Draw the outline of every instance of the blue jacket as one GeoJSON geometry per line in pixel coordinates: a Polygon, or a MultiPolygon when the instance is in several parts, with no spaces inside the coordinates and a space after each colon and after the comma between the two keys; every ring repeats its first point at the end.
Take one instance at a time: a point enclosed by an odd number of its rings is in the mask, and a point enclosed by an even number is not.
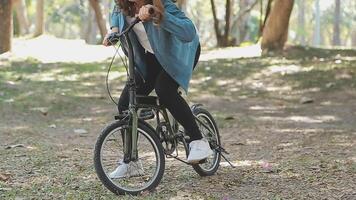
{"type": "MultiPolygon", "coordinates": [[[[147,33],[148,39],[157,59],[167,73],[187,92],[189,84],[192,74],[194,61],[198,45],[199,45],[199,38],[194,25],[190,19],[186,17],[184,13],[170,0],[162,0],[165,10],[163,19],[158,27],[153,25],[152,21],[143,22],[143,24],[147,33]]],[[[134,53],[135,66],[145,79],[149,67],[143,60],[144,49],[140,44],[133,30],[129,35],[133,47],[134,53]]],[[[128,25],[122,12],[118,8],[112,13],[111,22],[111,27],[118,27],[120,31],[124,30],[128,25]]],[[[126,44],[122,43],[124,50],[128,50],[126,44]]]]}

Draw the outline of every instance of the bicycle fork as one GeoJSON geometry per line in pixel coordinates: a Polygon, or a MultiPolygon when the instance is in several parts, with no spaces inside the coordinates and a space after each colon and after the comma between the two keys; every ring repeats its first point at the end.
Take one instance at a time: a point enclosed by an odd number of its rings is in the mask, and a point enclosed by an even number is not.
{"type": "Polygon", "coordinates": [[[129,109],[130,114],[129,115],[130,117],[128,121],[128,131],[125,132],[124,137],[124,162],[127,163],[131,161],[134,161],[138,159],[137,141],[138,139],[138,116],[136,110],[137,109],[129,109]]]}
{"type": "Polygon", "coordinates": [[[133,54],[132,45],[130,41],[129,43],[129,37],[127,33],[124,36],[129,48],[128,54],[129,60],[129,78],[128,82],[129,88],[129,119],[128,130],[129,130],[125,135],[126,138],[124,142],[124,159],[125,163],[127,163],[131,161],[134,161],[138,159],[137,143],[138,135],[138,122],[136,95],[136,90],[134,66],[133,54]]]}

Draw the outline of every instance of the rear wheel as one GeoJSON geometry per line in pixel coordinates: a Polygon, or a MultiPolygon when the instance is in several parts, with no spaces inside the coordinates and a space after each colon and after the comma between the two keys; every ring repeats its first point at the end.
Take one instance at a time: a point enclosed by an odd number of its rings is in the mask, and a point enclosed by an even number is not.
{"type": "Polygon", "coordinates": [[[94,163],[97,175],[103,184],[111,191],[116,194],[127,194],[136,195],[144,191],[149,191],[154,189],[159,183],[163,175],[165,167],[165,160],[163,148],[153,129],[148,124],[141,120],[138,122],[138,140],[137,144],[138,156],[138,162],[140,163],[143,172],[140,176],[115,179],[110,178],[109,174],[115,170],[122,162],[124,155],[123,134],[128,134],[129,125],[127,121],[124,120],[120,121],[116,121],[106,127],[98,138],[95,146],[94,157],[94,163]]]}
{"type": "Polygon", "coordinates": [[[203,137],[207,139],[210,145],[210,146],[214,153],[210,156],[208,157],[204,163],[198,164],[194,164],[193,167],[196,172],[201,176],[209,176],[214,174],[218,170],[221,158],[221,153],[216,150],[221,144],[220,136],[219,133],[218,128],[214,119],[208,111],[203,108],[199,107],[197,107],[192,110],[194,115],[199,119],[197,120],[196,121],[198,126],[201,132],[203,137]]]}

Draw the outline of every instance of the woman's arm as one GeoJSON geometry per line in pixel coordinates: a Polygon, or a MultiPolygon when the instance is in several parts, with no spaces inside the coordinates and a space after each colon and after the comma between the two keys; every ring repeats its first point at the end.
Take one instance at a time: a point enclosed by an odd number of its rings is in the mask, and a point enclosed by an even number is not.
{"type": "Polygon", "coordinates": [[[111,15],[110,24],[111,25],[110,28],[113,29],[114,27],[117,28],[119,27],[119,17],[120,11],[117,5],[115,5],[111,15]]]}
{"type": "Polygon", "coordinates": [[[107,33],[103,40],[102,44],[105,46],[110,46],[113,44],[108,41],[108,37],[111,33],[115,32],[119,32],[119,21],[118,19],[119,11],[117,6],[115,6],[112,12],[110,22],[111,25],[110,28],[111,29],[108,34],[107,33]]]}
{"type": "Polygon", "coordinates": [[[171,0],[163,0],[164,5],[165,9],[164,16],[160,24],[160,27],[171,33],[184,42],[191,42],[195,37],[197,33],[194,25],[191,20],[187,17],[185,15],[171,0]]]}

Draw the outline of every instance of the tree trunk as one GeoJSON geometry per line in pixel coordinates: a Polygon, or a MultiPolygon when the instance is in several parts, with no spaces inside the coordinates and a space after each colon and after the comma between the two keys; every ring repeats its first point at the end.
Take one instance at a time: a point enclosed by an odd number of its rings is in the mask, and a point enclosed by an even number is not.
{"type": "Polygon", "coordinates": [[[340,0],[335,0],[335,6],[334,21],[333,44],[335,46],[340,46],[341,44],[340,35],[340,31],[341,15],[340,4],[340,0]]]}
{"type": "Polygon", "coordinates": [[[305,31],[305,1],[303,0],[299,0],[297,1],[298,5],[298,28],[297,37],[299,41],[300,45],[306,46],[305,31]]]}
{"type": "Polygon", "coordinates": [[[231,0],[226,0],[225,19],[225,27],[224,31],[223,46],[230,46],[231,42],[230,44],[230,33],[231,17],[231,0]]]}
{"type": "Polygon", "coordinates": [[[235,45],[239,45],[243,42],[247,40],[251,40],[249,31],[248,30],[248,21],[250,17],[251,10],[258,4],[260,0],[240,0],[239,3],[239,10],[238,14],[232,17],[231,24],[232,22],[230,33],[231,37],[233,37],[230,42],[235,45]]]}
{"type": "Polygon", "coordinates": [[[104,15],[102,13],[100,4],[99,0],[89,0],[89,2],[92,8],[94,9],[96,17],[97,24],[99,28],[100,32],[102,38],[104,38],[107,33],[106,21],[104,15]]]}
{"type": "Polygon", "coordinates": [[[42,35],[44,32],[44,0],[37,0],[36,7],[36,24],[35,28],[34,37],[36,37],[42,35]]]}
{"type": "MultiPolygon", "coordinates": [[[[250,0],[240,0],[239,7],[240,9],[238,14],[239,18],[236,19],[236,21],[238,29],[238,34],[237,43],[239,44],[245,41],[248,29],[248,20],[250,17],[250,10],[249,12],[245,14],[244,12],[251,6],[253,6],[250,0]]],[[[256,3],[258,1],[255,1],[255,5],[256,3]]]]}
{"type": "Polygon", "coordinates": [[[294,0],[274,0],[270,13],[267,19],[263,30],[262,41],[261,46],[263,50],[282,50],[286,41],[288,37],[288,33],[289,19],[293,8],[294,0]]]}
{"type": "Polygon", "coordinates": [[[1,29],[0,34],[0,54],[11,50],[12,30],[12,1],[10,0],[1,0],[0,3],[0,25],[1,29]]]}
{"type": "Polygon", "coordinates": [[[217,46],[222,47],[228,46],[232,44],[232,40],[231,42],[230,37],[231,17],[231,0],[226,0],[225,15],[225,20],[224,33],[223,35],[221,30],[220,32],[219,25],[219,21],[217,18],[216,12],[216,8],[214,0],[210,0],[211,4],[214,22],[214,26],[217,42],[217,46]]]}
{"type": "Polygon", "coordinates": [[[211,4],[212,11],[213,15],[214,25],[215,35],[216,33],[217,46],[222,46],[222,35],[219,28],[219,20],[217,18],[216,12],[216,8],[214,0],[210,0],[211,4]]]}
{"type": "Polygon", "coordinates": [[[319,0],[316,0],[315,3],[315,26],[313,40],[313,45],[318,46],[322,45],[321,44],[321,38],[320,21],[320,9],[319,0]]]}
{"type": "Polygon", "coordinates": [[[352,47],[356,47],[356,28],[353,28],[353,30],[351,34],[351,43],[352,47]]]}
{"type": "Polygon", "coordinates": [[[28,16],[26,7],[26,3],[25,0],[13,0],[13,3],[16,10],[16,14],[17,20],[19,24],[20,33],[21,35],[28,34],[29,32],[29,21],[27,16],[28,16]]]}

